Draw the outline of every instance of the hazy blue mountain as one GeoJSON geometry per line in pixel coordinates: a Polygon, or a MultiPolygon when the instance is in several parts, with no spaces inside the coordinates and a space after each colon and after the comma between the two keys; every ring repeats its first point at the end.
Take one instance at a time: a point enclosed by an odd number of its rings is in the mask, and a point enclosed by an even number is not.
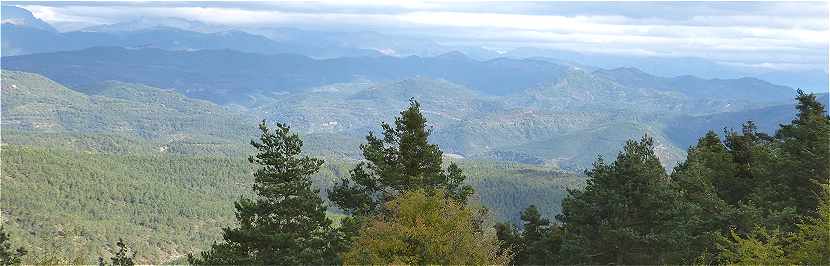
{"type": "Polygon", "coordinates": [[[483,62],[455,54],[432,57],[363,57],[317,60],[304,56],[288,54],[268,55],[240,52],[229,50],[170,51],[158,49],[129,49],[113,47],[101,47],[68,52],[60,52],[7,57],[3,58],[4,68],[39,73],[73,88],[83,88],[101,81],[114,80],[145,84],[156,87],[175,89],[189,96],[221,103],[243,101],[250,95],[260,92],[292,92],[304,88],[340,82],[348,82],[361,78],[373,80],[397,80],[420,75],[448,80],[487,94],[502,95],[556,79],[568,68],[547,62],[530,60],[498,59],[483,62]]]}
{"type": "MultiPolygon", "coordinates": [[[[740,131],[743,123],[750,120],[754,122],[758,127],[759,131],[772,135],[778,129],[780,124],[786,124],[790,122],[796,114],[795,101],[790,102],[792,103],[734,112],[727,112],[701,116],[680,116],[666,122],[664,131],[678,147],[688,147],[696,143],[699,137],[703,136],[707,131],[711,130],[717,133],[723,133],[724,129],[740,131]]],[[[830,105],[830,100],[827,93],[816,95],[826,106],[830,105]]]]}
{"type": "Polygon", "coordinates": [[[31,28],[54,32],[56,31],[52,26],[44,21],[37,18],[29,11],[25,9],[14,6],[10,6],[2,5],[2,24],[9,24],[18,26],[31,28]]]}
{"type": "Polygon", "coordinates": [[[787,85],[792,87],[804,89],[805,90],[819,93],[828,91],[830,82],[829,75],[827,70],[817,70],[789,71],[772,71],[755,75],[757,77],[774,83],[787,85]]]}
{"type": "Polygon", "coordinates": [[[164,28],[173,28],[183,30],[209,33],[210,32],[226,31],[225,27],[217,25],[209,25],[202,22],[173,17],[161,18],[153,18],[141,17],[136,19],[110,24],[92,26],[83,28],[79,31],[92,32],[120,32],[144,30],[161,27],[164,28]]]}
{"type": "Polygon", "coordinates": [[[295,43],[285,43],[272,40],[265,37],[236,30],[231,30],[205,33],[164,26],[143,27],[132,25],[123,25],[127,28],[135,26],[135,29],[122,31],[118,30],[109,30],[58,32],[4,23],[2,31],[3,55],[19,55],[50,52],[76,50],[99,46],[115,46],[131,48],[140,47],[150,47],[171,50],[179,50],[186,51],[208,49],[230,49],[247,52],[253,52],[267,54],[292,53],[306,54],[312,56],[350,55],[355,56],[380,54],[371,50],[317,47],[295,43]]]}
{"type": "Polygon", "coordinates": [[[328,58],[383,55],[404,57],[409,56],[433,57],[456,50],[482,61],[504,57],[518,59],[530,58],[583,69],[633,67],[658,76],[671,77],[690,75],[706,78],[734,79],[744,77],[756,77],[775,83],[812,91],[822,92],[828,90],[828,69],[798,70],[777,70],[725,64],[694,57],[661,57],[588,53],[540,48],[524,47],[502,53],[475,46],[456,46],[440,44],[428,39],[401,35],[393,35],[371,31],[325,31],[288,28],[254,28],[213,25],[177,18],[139,18],[106,25],[91,26],[78,31],[58,33],[47,23],[33,17],[28,10],[12,6],[4,6],[3,19],[3,55],[17,55],[46,52],[74,50],[99,46],[150,47],[172,50],[227,49],[267,54],[294,53],[320,59],[328,58]],[[35,29],[52,33],[40,32],[35,29]]]}
{"type": "MultiPolygon", "coordinates": [[[[252,95],[296,92],[304,88],[358,80],[391,81],[420,76],[450,81],[487,95],[509,95],[523,92],[529,89],[555,84],[574,68],[540,60],[499,58],[486,61],[478,61],[455,52],[432,57],[357,57],[320,60],[298,55],[287,54],[267,55],[226,50],[170,51],[158,49],[129,49],[114,47],[100,47],[75,51],[4,57],[4,68],[39,73],[73,88],[82,88],[106,80],[115,80],[145,84],[156,87],[174,89],[191,97],[210,100],[219,103],[246,103],[252,95]]],[[[711,80],[692,77],[662,78],[648,75],[641,72],[623,69],[616,71],[602,71],[584,74],[586,82],[600,81],[595,84],[580,84],[581,89],[565,84],[571,94],[592,89],[594,85],[607,84],[603,91],[610,92],[614,87],[627,88],[628,99],[640,101],[637,95],[658,94],[668,97],[689,97],[695,99],[733,100],[736,105],[743,101],[753,103],[784,102],[791,98],[792,89],[749,78],[724,80],[718,79],[711,80]]],[[[606,95],[604,100],[620,102],[616,99],[622,91],[614,91],[618,96],[606,95]]],[[[546,91],[560,94],[565,92],[555,89],[546,91]]]]}
{"type": "Polygon", "coordinates": [[[581,53],[573,51],[525,47],[509,51],[499,56],[514,58],[534,58],[556,62],[586,63],[596,67],[613,69],[620,68],[633,67],[657,76],[672,77],[690,75],[707,78],[713,78],[730,79],[744,77],[756,77],[775,83],[817,92],[828,91],[828,74],[827,69],[821,70],[803,70],[799,71],[767,70],[723,64],[702,58],[690,57],[665,57],[622,55],[595,53],[581,53]]]}
{"type": "Polygon", "coordinates": [[[667,78],[650,75],[635,68],[628,67],[605,70],[598,70],[593,73],[600,75],[623,85],[655,89],[663,91],[675,91],[697,99],[713,98],[722,99],[742,99],[752,94],[753,99],[760,102],[779,102],[792,96],[793,90],[785,86],[775,85],[765,81],[754,78],[724,79],[704,79],[689,75],[667,78]]]}
{"type": "Polygon", "coordinates": [[[379,53],[391,56],[408,56],[412,55],[425,56],[433,56],[452,51],[452,48],[437,43],[428,39],[405,36],[392,35],[384,34],[372,31],[355,31],[349,32],[327,31],[323,31],[289,28],[258,28],[256,29],[241,29],[249,32],[265,36],[273,40],[280,42],[303,44],[316,47],[336,47],[377,51],[379,53]]]}

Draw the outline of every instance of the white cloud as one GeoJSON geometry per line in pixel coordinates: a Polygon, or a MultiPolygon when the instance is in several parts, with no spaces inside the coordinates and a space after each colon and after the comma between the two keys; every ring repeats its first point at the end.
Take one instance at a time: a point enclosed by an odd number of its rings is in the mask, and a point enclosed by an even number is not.
{"type": "Polygon", "coordinates": [[[611,7],[606,3],[585,4],[547,3],[485,3],[478,7],[472,3],[436,3],[416,1],[362,1],[345,3],[331,1],[311,5],[304,3],[259,3],[253,6],[231,3],[200,6],[196,3],[181,3],[170,6],[155,5],[151,2],[131,5],[26,5],[36,16],[51,23],[111,23],[137,17],[176,17],[208,23],[244,27],[257,27],[268,26],[310,28],[335,31],[363,29],[434,39],[439,42],[466,43],[501,50],[524,46],[553,47],[577,51],[662,56],[698,56],[718,61],[736,62],[749,65],[773,64],[777,67],[794,67],[806,64],[826,64],[829,34],[826,3],[616,3],[611,7]],[[683,10],[672,9],[673,5],[682,5],[683,10]]]}

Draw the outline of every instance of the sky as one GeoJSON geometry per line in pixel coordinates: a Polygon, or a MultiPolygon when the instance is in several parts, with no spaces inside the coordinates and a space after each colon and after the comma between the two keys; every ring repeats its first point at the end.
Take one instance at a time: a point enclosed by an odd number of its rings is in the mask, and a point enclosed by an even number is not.
{"type": "Polygon", "coordinates": [[[520,47],[554,48],[590,53],[669,57],[699,57],[726,64],[784,70],[827,69],[829,33],[828,2],[470,2],[373,1],[289,2],[27,2],[5,2],[31,10],[35,16],[63,30],[75,29],[98,24],[108,24],[140,18],[180,18],[228,28],[290,27],[326,31],[375,31],[388,34],[405,35],[432,40],[444,44],[486,47],[500,52],[520,47]]]}

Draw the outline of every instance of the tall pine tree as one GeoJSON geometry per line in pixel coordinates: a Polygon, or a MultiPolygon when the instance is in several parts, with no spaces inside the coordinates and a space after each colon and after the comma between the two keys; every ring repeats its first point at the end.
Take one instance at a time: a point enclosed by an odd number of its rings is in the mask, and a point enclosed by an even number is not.
{"type": "Polygon", "coordinates": [[[223,265],[257,264],[262,265],[283,265],[332,264],[337,262],[337,257],[339,238],[326,215],[326,208],[316,189],[312,189],[310,176],[318,171],[324,161],[301,155],[302,142],[298,135],[291,133],[288,126],[278,123],[272,132],[263,121],[259,126],[261,133],[259,141],[252,141],[251,145],[257,149],[257,154],[249,158],[250,162],[261,166],[254,174],[255,178],[253,188],[257,195],[255,199],[242,197],[235,205],[239,228],[223,228],[224,243],[212,245],[211,249],[202,253],[202,260],[191,257],[190,262],[196,264],[223,265]]]}
{"type": "Polygon", "coordinates": [[[393,126],[382,121],[383,137],[379,138],[370,132],[361,148],[365,161],[358,164],[350,173],[350,177],[339,182],[329,191],[329,199],[347,213],[354,216],[344,221],[344,232],[351,235],[356,233],[357,220],[380,213],[384,208],[384,204],[404,192],[420,189],[432,190],[438,188],[443,189],[448,197],[463,203],[473,191],[471,186],[462,184],[466,177],[456,163],[450,163],[446,170],[442,169],[443,160],[441,151],[437,145],[428,143],[428,138],[431,132],[427,126],[427,121],[421,112],[420,104],[411,98],[409,107],[400,113],[400,117],[396,117],[393,126]]]}
{"type": "Polygon", "coordinates": [[[495,226],[498,239],[501,241],[501,250],[505,253],[513,253],[510,265],[549,265],[559,263],[558,254],[562,239],[562,228],[556,224],[552,224],[548,219],[542,217],[535,205],[531,205],[521,213],[522,226],[522,230],[518,231],[513,224],[504,224],[500,223],[495,226]]]}
{"type": "Polygon", "coordinates": [[[815,94],[806,94],[799,89],[797,98],[798,102],[796,106],[798,113],[796,118],[788,125],[782,125],[775,136],[782,142],[783,160],[788,164],[782,169],[790,189],[786,191],[792,195],[798,195],[795,199],[795,208],[800,215],[816,217],[819,197],[822,193],[820,184],[827,184],[830,179],[830,120],[824,105],[817,100],[815,94]]]}
{"type": "Polygon", "coordinates": [[[613,264],[651,264],[682,263],[686,257],[690,237],[688,230],[690,223],[687,219],[688,206],[671,186],[669,179],[653,151],[653,140],[645,136],[641,141],[628,141],[623,150],[612,164],[607,164],[600,159],[594,165],[593,169],[585,172],[588,177],[586,188],[581,191],[570,190],[563,203],[563,210],[561,215],[557,217],[564,225],[566,233],[560,251],[564,263],[613,264]]]}
{"type": "Polygon", "coordinates": [[[700,138],[697,144],[689,148],[686,160],[675,167],[671,176],[675,187],[683,196],[683,200],[690,204],[689,220],[692,239],[690,239],[689,256],[699,255],[697,262],[708,263],[718,256],[717,251],[712,244],[723,234],[729,233],[733,229],[737,229],[742,232],[749,232],[760,220],[760,214],[755,206],[742,202],[746,199],[734,197],[736,191],[751,191],[755,186],[750,183],[742,182],[738,175],[739,167],[731,152],[716,133],[709,131],[704,137],[700,138]]]}

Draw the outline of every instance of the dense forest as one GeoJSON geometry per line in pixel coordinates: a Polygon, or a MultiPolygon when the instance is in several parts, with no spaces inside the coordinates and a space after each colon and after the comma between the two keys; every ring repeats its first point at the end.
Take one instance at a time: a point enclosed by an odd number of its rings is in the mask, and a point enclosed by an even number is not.
{"type": "Polygon", "coordinates": [[[92,213],[97,217],[117,216],[122,218],[95,225],[128,237],[109,239],[109,247],[72,247],[72,238],[40,247],[54,255],[33,257],[14,240],[30,237],[20,231],[0,232],[0,260],[4,264],[90,263],[128,265],[143,261],[138,253],[157,242],[215,239],[214,244],[177,261],[166,262],[215,265],[262,264],[487,264],[539,265],[547,264],[830,264],[830,116],[814,95],[798,92],[795,118],[771,134],[760,132],[751,120],[739,131],[725,130],[722,135],[710,130],[688,149],[686,158],[668,173],[655,154],[654,140],[648,135],[627,142],[614,160],[599,157],[585,173],[585,185],[569,185],[563,201],[525,206],[519,217],[496,219],[485,198],[500,193],[481,183],[480,173],[446,159],[438,145],[429,142],[430,129],[418,102],[413,99],[392,123],[381,122],[381,134],[369,133],[360,147],[363,160],[350,164],[330,163],[303,153],[303,140],[285,124],[259,124],[259,138],[251,142],[254,153],[247,160],[183,157],[177,162],[139,155],[102,156],[3,144],[4,172],[46,177],[43,183],[64,182],[58,186],[79,187],[85,191],[71,196],[36,186],[25,188],[4,174],[4,193],[26,193],[12,197],[20,204],[47,205],[56,203],[37,199],[75,197],[74,204],[48,207],[61,216],[83,211],[82,203],[116,195],[126,195],[118,205],[92,213]],[[117,182],[125,183],[116,187],[139,188],[138,174],[143,182],[193,187],[192,193],[183,195],[163,190],[140,190],[144,195],[99,193],[117,182]],[[128,220],[151,226],[181,226],[172,240],[125,230],[120,226],[128,220]],[[173,173],[241,172],[251,173],[253,180],[209,179],[209,175],[183,183],[166,175],[173,173]],[[89,171],[111,179],[76,183],[69,171],[65,177],[33,174],[53,168],[89,171]],[[186,198],[198,204],[187,208],[161,207],[186,198]],[[175,220],[185,216],[204,220],[196,227],[175,220]],[[21,160],[42,161],[41,166],[14,170],[32,164],[14,163],[21,160]],[[110,249],[90,259],[85,249],[110,249]],[[130,169],[132,165],[157,165],[146,172],[130,169]],[[558,210],[554,220],[549,220],[539,210],[558,210]],[[234,219],[217,220],[209,217],[226,217],[223,212],[234,212],[234,219]],[[329,180],[326,186],[314,186],[321,177],[329,180]],[[221,187],[237,187],[230,191],[214,191],[221,187]],[[236,186],[211,182],[238,182],[236,186]]]}

